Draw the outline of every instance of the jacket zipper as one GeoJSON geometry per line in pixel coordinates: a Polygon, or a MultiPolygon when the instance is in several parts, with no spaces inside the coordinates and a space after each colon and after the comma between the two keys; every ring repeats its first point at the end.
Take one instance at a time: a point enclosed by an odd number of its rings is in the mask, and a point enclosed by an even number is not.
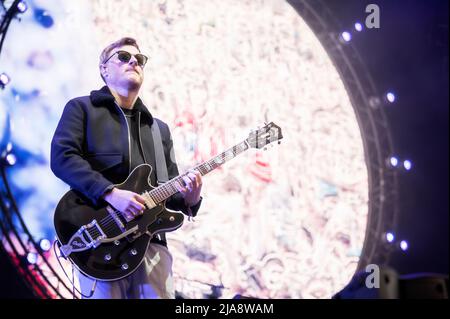
{"type": "Polygon", "coordinates": [[[130,130],[127,119],[126,118],[125,114],[115,100],[115,105],[117,106],[120,111],[121,115],[122,114],[126,124],[127,128],[128,139],[128,143],[129,161],[129,170],[128,174],[130,174],[131,170],[131,145],[130,130]]]}

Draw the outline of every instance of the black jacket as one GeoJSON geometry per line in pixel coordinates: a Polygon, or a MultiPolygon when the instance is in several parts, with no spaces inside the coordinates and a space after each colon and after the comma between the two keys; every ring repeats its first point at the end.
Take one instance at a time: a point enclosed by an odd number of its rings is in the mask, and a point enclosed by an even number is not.
{"type": "MultiPolygon", "coordinates": [[[[91,92],[90,96],[85,96],[72,99],[66,105],[53,137],[51,147],[51,168],[54,174],[74,189],[82,193],[96,205],[102,201],[101,196],[115,184],[122,183],[130,173],[130,167],[129,134],[125,117],[107,86],[99,90],[91,92]]],[[[168,173],[170,179],[179,174],[176,163],[171,160],[175,158],[171,153],[173,145],[169,128],[166,123],[153,117],[138,97],[134,107],[141,111],[140,130],[142,147],[145,161],[155,169],[155,159],[152,134],[150,128],[154,121],[158,121],[161,133],[168,173]]],[[[187,214],[187,208],[180,193],[176,193],[167,201],[166,206],[171,209],[181,211],[187,214]]],[[[191,208],[193,217],[195,216],[201,203],[191,208]]]]}

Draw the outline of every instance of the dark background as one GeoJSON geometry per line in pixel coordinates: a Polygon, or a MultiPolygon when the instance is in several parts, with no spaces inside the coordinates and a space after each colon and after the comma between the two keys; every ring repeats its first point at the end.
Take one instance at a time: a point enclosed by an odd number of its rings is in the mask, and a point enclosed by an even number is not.
{"type": "MultiPolygon", "coordinates": [[[[365,7],[372,2],[379,5],[381,13],[381,28],[366,30],[354,36],[352,41],[365,61],[379,89],[384,92],[390,90],[395,92],[398,101],[388,106],[386,112],[393,134],[394,148],[399,158],[412,160],[413,169],[400,175],[400,210],[399,225],[395,233],[397,238],[407,240],[410,246],[407,252],[397,251],[392,254],[391,265],[401,274],[429,272],[435,273],[448,274],[449,214],[448,191],[449,186],[448,151],[449,96],[448,91],[449,70],[448,57],[448,0],[377,0],[373,1],[351,0],[330,0],[325,1],[343,28],[351,30],[355,21],[365,22],[365,7]]],[[[16,298],[32,296],[20,279],[2,249],[0,249],[0,297],[16,298]]]]}

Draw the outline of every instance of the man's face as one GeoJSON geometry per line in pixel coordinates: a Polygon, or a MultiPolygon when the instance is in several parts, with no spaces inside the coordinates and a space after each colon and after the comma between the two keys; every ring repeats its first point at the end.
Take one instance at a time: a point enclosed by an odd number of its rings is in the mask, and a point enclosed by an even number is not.
{"type": "Polygon", "coordinates": [[[126,45],[112,49],[108,57],[112,57],[107,62],[102,65],[102,71],[108,86],[112,86],[116,88],[134,89],[139,89],[144,79],[143,67],[139,65],[134,55],[139,53],[139,50],[135,47],[131,45],[126,45]],[[123,51],[129,52],[132,56],[128,62],[123,62],[119,59],[118,52],[123,51]]]}

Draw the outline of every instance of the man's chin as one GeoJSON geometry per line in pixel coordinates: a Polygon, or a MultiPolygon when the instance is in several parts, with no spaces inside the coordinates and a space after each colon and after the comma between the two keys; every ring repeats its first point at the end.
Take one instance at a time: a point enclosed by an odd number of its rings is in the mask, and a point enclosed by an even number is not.
{"type": "Polygon", "coordinates": [[[141,87],[142,83],[142,81],[134,79],[129,79],[129,81],[127,81],[127,85],[128,89],[133,90],[137,90],[141,87]]]}

